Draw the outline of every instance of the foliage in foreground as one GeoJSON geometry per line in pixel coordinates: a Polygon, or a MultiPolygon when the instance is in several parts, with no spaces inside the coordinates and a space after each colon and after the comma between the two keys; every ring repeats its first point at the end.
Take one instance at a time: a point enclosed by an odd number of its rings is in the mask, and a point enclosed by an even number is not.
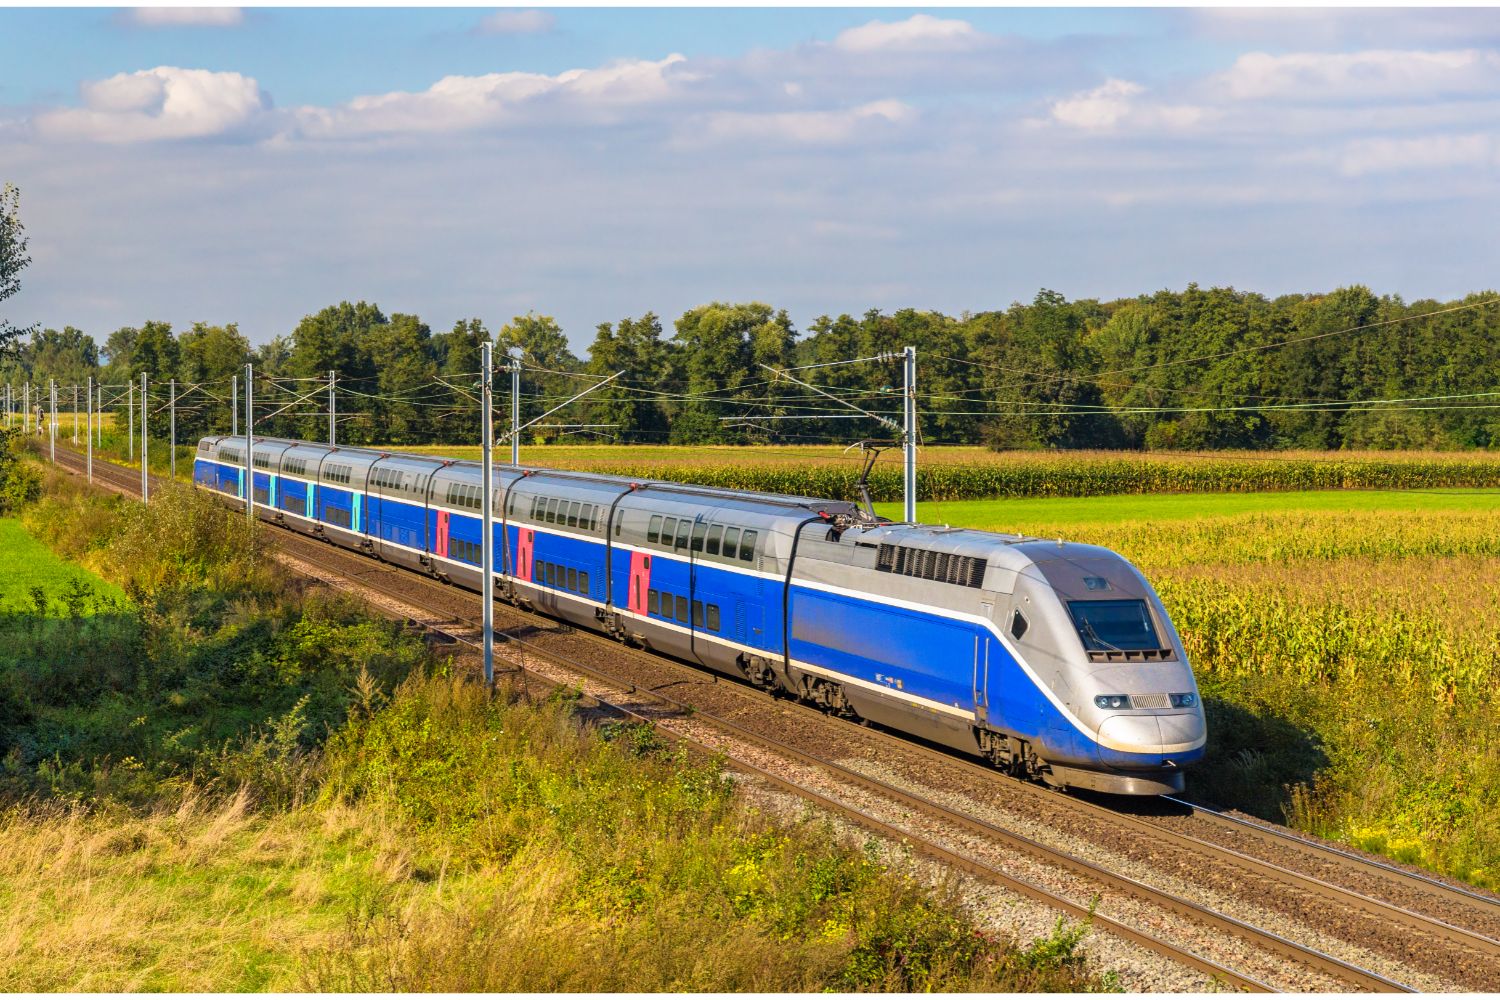
{"type": "Polygon", "coordinates": [[[564,699],[537,704],[516,691],[495,695],[447,670],[430,677],[422,644],[348,602],[299,594],[256,558],[241,520],[188,490],[164,489],[147,509],[55,480],[25,519],[38,536],[123,583],[128,601],[64,592],[0,607],[0,736],[8,749],[0,776],[0,988],[12,990],[539,989],[1086,989],[1100,984],[1084,973],[1073,927],[1022,950],[975,926],[949,891],[933,893],[813,821],[775,821],[750,808],[716,766],[669,753],[648,728],[579,726],[576,706],[564,699]]]}
{"type": "Polygon", "coordinates": [[[315,963],[307,985],[315,989],[468,991],[978,989],[1085,988],[1075,953],[1019,952],[963,917],[956,903],[888,870],[872,852],[839,846],[837,833],[825,823],[773,821],[745,804],[714,764],[695,763],[662,745],[648,729],[612,723],[599,735],[578,728],[568,703],[488,698],[475,686],[433,679],[405,684],[391,707],[346,729],[332,741],[326,798],[339,806],[375,809],[412,832],[413,864],[450,883],[451,906],[416,916],[385,908],[368,914],[348,928],[345,946],[315,963]]]}

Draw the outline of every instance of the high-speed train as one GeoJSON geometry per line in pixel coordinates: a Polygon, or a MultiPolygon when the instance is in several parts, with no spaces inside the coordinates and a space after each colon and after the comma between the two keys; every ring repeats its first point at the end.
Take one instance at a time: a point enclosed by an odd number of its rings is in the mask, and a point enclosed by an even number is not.
{"type": "MultiPolygon", "coordinates": [[[[1152,587],[1130,563],[1103,547],[942,526],[886,523],[852,503],[496,464],[492,497],[497,597],[812,703],[988,759],[1000,768],[1056,786],[1144,796],[1182,790],[1184,766],[1204,754],[1206,728],[1198,691],[1179,637],[1152,587]]],[[[248,457],[244,437],[205,437],[199,442],[193,478],[199,485],[254,504],[260,518],[469,588],[480,589],[482,489],[478,462],[258,437],[248,457]]]]}

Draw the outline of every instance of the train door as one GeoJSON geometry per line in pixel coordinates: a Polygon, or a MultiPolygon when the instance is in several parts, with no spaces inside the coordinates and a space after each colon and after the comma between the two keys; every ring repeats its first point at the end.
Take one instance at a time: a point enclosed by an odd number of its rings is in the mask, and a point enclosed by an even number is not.
{"type": "Polygon", "coordinates": [[[974,642],[973,693],[976,721],[982,725],[988,722],[988,683],[991,646],[993,639],[986,631],[984,634],[976,633],[974,642]]]}
{"type": "Polygon", "coordinates": [[[450,515],[448,511],[438,510],[436,514],[436,521],[434,543],[434,554],[440,557],[447,558],[449,554],[450,532],[450,515]]]}
{"type": "Polygon", "coordinates": [[[647,597],[650,581],[651,556],[648,552],[631,552],[627,609],[633,613],[644,616],[648,613],[647,597]]]}
{"type": "Polygon", "coordinates": [[[516,563],[514,575],[517,579],[527,582],[532,582],[533,553],[534,549],[534,529],[521,527],[517,533],[518,537],[516,549],[516,563]]]}

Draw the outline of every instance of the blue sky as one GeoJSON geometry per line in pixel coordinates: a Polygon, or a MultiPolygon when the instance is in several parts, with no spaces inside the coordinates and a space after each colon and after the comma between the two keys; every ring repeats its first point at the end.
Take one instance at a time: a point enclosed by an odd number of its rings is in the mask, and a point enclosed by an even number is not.
{"type": "Polygon", "coordinates": [[[1500,105],[1500,14],[1490,10],[894,9],[82,9],[0,9],[0,178],[19,184],[35,261],[6,316],[95,333],[147,320],[237,322],[257,343],[290,330],[302,315],[347,297],[422,316],[436,329],[476,314],[495,326],[528,309],[556,316],[581,349],[597,323],[654,310],[669,320],[702,301],[757,299],[787,308],[803,328],[818,314],[909,306],[956,312],[1002,307],[1048,286],[1073,297],[1135,294],[1197,281],[1282,294],[1360,282],[1413,299],[1495,287],[1500,105]]]}

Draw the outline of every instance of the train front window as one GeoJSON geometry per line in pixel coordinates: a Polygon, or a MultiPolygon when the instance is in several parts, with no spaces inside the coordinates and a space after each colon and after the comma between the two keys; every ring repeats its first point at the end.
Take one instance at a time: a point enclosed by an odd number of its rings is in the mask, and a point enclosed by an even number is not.
{"type": "Polygon", "coordinates": [[[1068,603],[1069,611],[1086,649],[1090,651],[1126,651],[1162,648],[1145,600],[1100,600],[1095,601],[1072,601],[1068,603]]]}

